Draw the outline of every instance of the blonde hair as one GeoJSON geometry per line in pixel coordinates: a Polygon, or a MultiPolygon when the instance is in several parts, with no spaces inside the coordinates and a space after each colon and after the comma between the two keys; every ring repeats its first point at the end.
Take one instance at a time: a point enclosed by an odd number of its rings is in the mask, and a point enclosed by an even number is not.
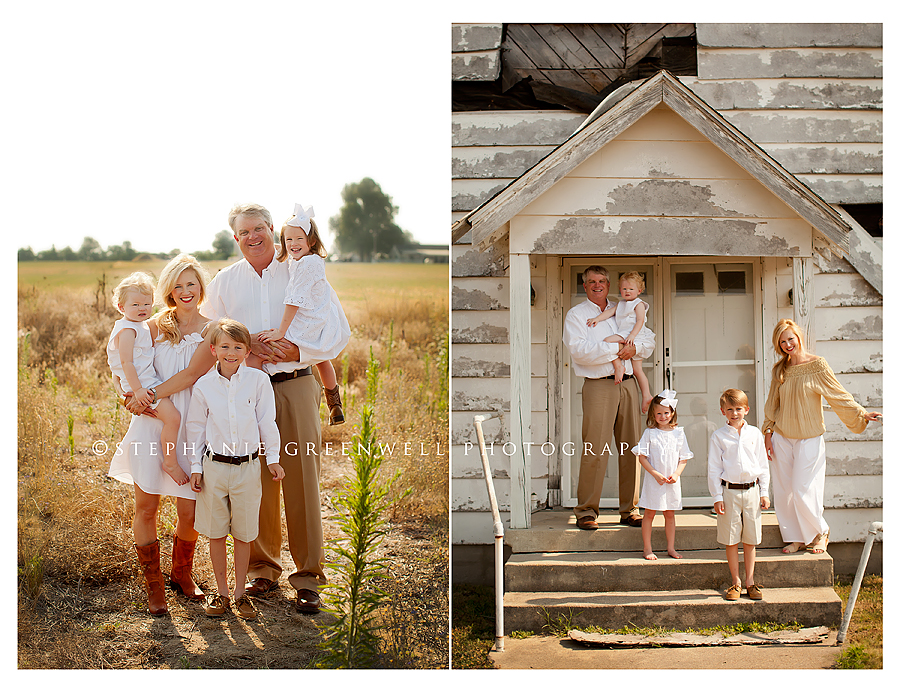
{"type": "Polygon", "coordinates": [[[723,392],[720,398],[720,409],[724,409],[728,405],[744,407],[749,409],[749,400],[747,394],[741,390],[733,388],[729,388],[723,392]]]}
{"type": "Polygon", "coordinates": [[[129,290],[135,290],[152,298],[154,294],[154,280],[152,276],[145,272],[134,272],[123,279],[116,287],[113,292],[113,302],[114,306],[119,312],[124,314],[119,306],[123,304],[126,295],[129,290]]]}
{"type": "Polygon", "coordinates": [[[621,287],[622,281],[631,281],[635,283],[638,288],[638,294],[643,293],[645,289],[645,282],[641,274],[636,271],[627,271],[619,277],[619,286],[621,287]]]}
{"type": "Polygon", "coordinates": [[[251,339],[249,331],[246,326],[235,320],[228,318],[222,318],[213,325],[210,331],[210,343],[214,346],[218,344],[225,335],[234,341],[244,344],[248,350],[251,348],[251,339]]]}
{"type": "MultiPolygon", "coordinates": [[[[324,259],[327,255],[324,245],[319,234],[317,226],[314,219],[310,219],[310,231],[306,233],[310,251],[310,254],[314,254],[318,255],[324,259]]],[[[280,244],[276,259],[280,262],[285,261],[289,256],[287,250],[285,240],[285,232],[288,227],[287,221],[281,226],[280,237],[280,244]]]]}
{"type": "Polygon", "coordinates": [[[253,217],[261,217],[270,228],[273,224],[271,214],[264,206],[258,204],[248,203],[236,205],[230,210],[228,217],[228,223],[234,233],[236,219],[239,215],[243,215],[253,217]]]}
{"type": "Polygon", "coordinates": [[[789,357],[782,349],[779,342],[784,332],[788,330],[793,331],[798,341],[801,352],[805,351],[805,335],[802,329],[797,323],[790,319],[784,318],[777,323],[774,329],[772,339],[776,355],[780,354],[783,357],[774,365],[772,370],[773,380],[783,384],[784,380],[784,373],[789,364],[789,357]]]}
{"type": "Polygon", "coordinates": [[[171,294],[182,273],[189,269],[194,271],[200,286],[199,305],[204,302],[206,295],[206,286],[209,280],[208,273],[194,256],[183,253],[173,258],[162,270],[155,294],[155,304],[167,306],[159,314],[156,321],[161,335],[173,345],[177,344],[183,339],[176,316],[176,303],[171,294]]]}
{"type": "MultiPolygon", "coordinates": [[[[663,407],[662,401],[663,397],[660,395],[656,395],[652,400],[647,412],[646,427],[651,428],[659,428],[658,424],[654,417],[654,407],[658,405],[663,407]]],[[[672,411],[672,416],[668,424],[675,426],[677,423],[677,412],[675,408],[670,406],[665,406],[672,411]]]]}

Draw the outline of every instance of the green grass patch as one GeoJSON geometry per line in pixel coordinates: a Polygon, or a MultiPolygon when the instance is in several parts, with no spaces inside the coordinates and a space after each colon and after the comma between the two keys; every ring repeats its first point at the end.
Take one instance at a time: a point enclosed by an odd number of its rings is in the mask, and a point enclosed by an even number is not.
{"type": "Polygon", "coordinates": [[[494,643],[496,622],[494,617],[495,609],[494,591],[492,587],[465,585],[452,585],[452,604],[451,665],[453,669],[493,669],[493,664],[488,655],[494,643]]]}
{"type": "MultiPolygon", "coordinates": [[[[835,667],[845,669],[883,669],[883,577],[879,575],[865,575],[857,597],[841,655],[835,667]]],[[[835,585],[835,590],[841,598],[845,609],[847,604],[852,586],[852,581],[839,580],[835,585]]]]}

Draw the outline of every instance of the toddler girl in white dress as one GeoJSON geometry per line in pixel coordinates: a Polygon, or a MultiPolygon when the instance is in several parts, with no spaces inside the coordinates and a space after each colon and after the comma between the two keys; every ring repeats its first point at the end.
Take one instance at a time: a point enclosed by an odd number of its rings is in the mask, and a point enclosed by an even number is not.
{"type": "Polygon", "coordinates": [[[677,402],[675,390],[666,390],[653,398],[647,418],[647,426],[638,444],[632,450],[645,470],[645,476],[638,505],[645,510],[642,523],[643,553],[646,560],[657,560],[651,548],[652,523],[657,511],[664,513],[668,555],[679,560],[682,556],[675,550],[675,521],[674,510],[682,509],[680,478],[687,461],[694,456],[688,447],[683,428],[676,427],[677,417],[675,409],[677,402]]]}
{"type": "Polygon", "coordinates": [[[335,292],[326,279],[324,259],[327,255],[316,226],[312,206],[304,210],[301,204],[295,204],[294,215],[281,228],[281,249],[277,259],[281,261],[289,260],[290,280],[285,292],[285,312],[279,328],[260,332],[260,342],[275,341],[285,337],[300,349],[300,361],[315,362],[321,379],[330,415],[330,425],[336,425],[344,422],[340,393],[331,359],[337,357],[348,343],[350,334],[349,324],[335,292]]]}
{"type": "MultiPolygon", "coordinates": [[[[647,312],[649,305],[638,297],[646,289],[643,277],[637,271],[628,271],[619,278],[620,301],[594,318],[587,321],[587,325],[591,327],[615,315],[617,332],[603,340],[612,343],[641,344],[648,341],[655,344],[655,335],[645,326],[647,312]]],[[[652,398],[648,380],[642,368],[642,359],[633,358],[632,363],[634,376],[640,388],[642,397],[642,413],[647,413],[652,398]]],[[[622,383],[624,375],[624,362],[617,357],[612,363],[614,368],[616,384],[622,383]]]]}
{"type": "MultiPolygon", "coordinates": [[[[162,383],[154,367],[154,349],[147,321],[152,315],[154,284],[152,277],[144,272],[135,272],[121,281],[114,291],[114,303],[124,318],[116,321],[108,340],[107,349],[108,363],[113,374],[119,378],[123,388],[133,392],[135,401],[154,409],[157,417],[163,424],[160,440],[164,471],[179,485],[185,485],[190,479],[179,464],[175,453],[181,417],[174,404],[167,398],[158,399],[154,388],[162,383]]],[[[155,454],[152,448],[141,453],[155,454]]]]}

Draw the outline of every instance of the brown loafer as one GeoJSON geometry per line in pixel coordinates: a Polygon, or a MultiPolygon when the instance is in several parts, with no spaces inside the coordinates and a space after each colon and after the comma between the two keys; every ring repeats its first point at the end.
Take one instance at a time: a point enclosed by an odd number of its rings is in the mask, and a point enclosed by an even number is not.
{"type": "Polygon", "coordinates": [[[579,529],[588,530],[596,530],[600,527],[593,517],[585,516],[577,519],[576,524],[579,529]]]}
{"type": "Polygon", "coordinates": [[[629,515],[621,517],[619,522],[621,525],[625,525],[633,527],[642,527],[642,516],[635,514],[629,514],[629,515]]]}
{"type": "Polygon", "coordinates": [[[741,586],[736,584],[732,584],[726,591],[724,596],[725,600],[732,601],[736,601],[740,598],[741,592],[741,586]]]}
{"type": "Polygon", "coordinates": [[[230,600],[228,596],[222,596],[216,593],[211,593],[206,596],[206,601],[204,607],[204,612],[211,617],[221,617],[229,606],[230,600]]]}
{"type": "Polygon", "coordinates": [[[237,615],[246,619],[252,619],[257,617],[257,611],[250,598],[245,592],[243,595],[234,602],[233,607],[237,615]]]}
{"type": "Polygon", "coordinates": [[[266,578],[258,577],[248,581],[245,588],[246,593],[252,596],[257,596],[265,594],[277,588],[277,583],[266,578]]]}
{"type": "Polygon", "coordinates": [[[763,597],[760,589],[757,584],[753,584],[746,587],[747,595],[750,599],[755,600],[762,600],[763,597]]]}
{"type": "Polygon", "coordinates": [[[320,612],[321,602],[318,592],[308,589],[301,589],[297,591],[297,610],[302,613],[307,614],[315,614],[320,612]]]}

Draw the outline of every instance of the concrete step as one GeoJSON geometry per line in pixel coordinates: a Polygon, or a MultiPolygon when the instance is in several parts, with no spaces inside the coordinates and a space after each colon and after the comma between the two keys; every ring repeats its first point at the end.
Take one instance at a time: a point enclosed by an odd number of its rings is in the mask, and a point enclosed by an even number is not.
{"type": "Polygon", "coordinates": [[[605,593],[516,592],[506,594],[504,600],[504,630],[508,633],[518,630],[539,633],[548,622],[560,623],[567,629],[595,626],[610,629],[619,629],[627,626],[646,627],[660,627],[680,630],[706,628],[749,622],[799,623],[804,626],[839,626],[842,615],[841,600],[831,587],[807,588],[763,588],[763,601],[752,601],[744,595],[737,601],[724,601],[724,591],[704,589],[658,592],[641,591],[605,593]]]}
{"type": "MultiPolygon", "coordinates": [[[[601,529],[593,531],[578,530],[572,510],[549,510],[531,514],[532,525],[530,529],[510,529],[505,532],[504,542],[511,547],[514,553],[532,553],[593,552],[602,551],[619,552],[642,551],[641,528],[620,525],[618,512],[605,511],[596,519],[601,529]]],[[[721,549],[716,540],[716,517],[708,510],[693,509],[676,511],[676,545],[679,551],[686,550],[721,549]]],[[[779,548],[784,546],[774,511],[769,510],[762,513],[763,528],[761,548],[779,548]]],[[[664,529],[664,517],[657,513],[653,523],[653,538],[656,545],[665,546],[664,529]]]]}
{"type": "MultiPolygon", "coordinates": [[[[725,589],[731,582],[724,550],[679,550],[682,560],[668,557],[664,549],[655,551],[658,561],[646,561],[640,552],[596,552],[512,554],[505,565],[505,589],[509,592],[553,591],[572,592],[662,591],[688,589],[725,589]]],[[[779,549],[758,550],[754,577],[761,586],[776,588],[828,586],[833,585],[833,560],[827,553],[813,554],[805,552],[785,556],[779,549]]],[[[741,552],[741,575],[744,580],[743,556],[741,552]]]]}

